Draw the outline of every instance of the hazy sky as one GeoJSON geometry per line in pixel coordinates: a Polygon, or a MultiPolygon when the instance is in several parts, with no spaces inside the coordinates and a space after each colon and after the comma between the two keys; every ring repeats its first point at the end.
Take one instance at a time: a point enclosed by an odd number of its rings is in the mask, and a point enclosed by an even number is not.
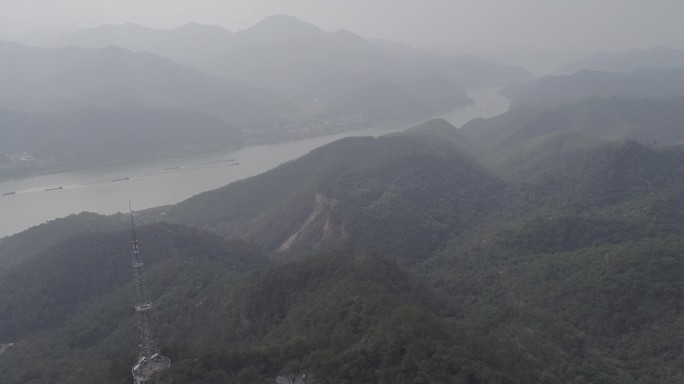
{"type": "Polygon", "coordinates": [[[247,28],[266,16],[274,14],[290,14],[311,22],[327,30],[346,28],[367,37],[404,41],[416,45],[439,45],[457,47],[515,47],[552,48],[582,50],[619,50],[632,47],[666,46],[684,48],[684,21],[684,1],[680,0],[202,0],[0,0],[0,35],[8,36],[38,31],[55,30],[71,30],[103,24],[137,23],[152,27],[169,28],[192,22],[221,25],[232,31],[247,28]]]}

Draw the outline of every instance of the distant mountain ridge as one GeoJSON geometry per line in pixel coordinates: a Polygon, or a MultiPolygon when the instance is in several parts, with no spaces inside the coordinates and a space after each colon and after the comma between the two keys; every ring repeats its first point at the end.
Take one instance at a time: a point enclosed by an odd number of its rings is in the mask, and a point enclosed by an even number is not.
{"type": "MultiPolygon", "coordinates": [[[[4,142],[3,154],[27,152],[43,160],[61,164],[74,164],[85,161],[106,162],[131,155],[135,158],[146,151],[134,149],[149,141],[150,129],[140,131],[146,138],[134,141],[121,135],[108,137],[115,145],[101,147],[93,136],[96,130],[84,131],[84,125],[95,126],[84,116],[97,110],[111,134],[115,126],[128,123],[125,132],[146,123],[157,127],[162,121],[160,110],[179,118],[177,122],[171,122],[169,130],[180,134],[179,123],[184,121],[189,130],[173,139],[168,135],[150,146],[148,154],[172,151],[179,147],[181,136],[189,140],[187,145],[194,148],[238,142],[235,129],[240,130],[248,142],[275,140],[368,127],[378,123],[417,121],[472,103],[466,94],[453,80],[471,79],[473,68],[484,73],[495,82],[503,69],[474,58],[457,59],[454,69],[448,58],[422,54],[408,47],[374,43],[343,29],[329,33],[293,17],[275,16],[266,19],[252,28],[233,34],[219,28],[192,24],[169,31],[155,30],[132,24],[120,26],[103,26],[71,35],[75,42],[90,47],[38,48],[0,42],[0,109],[5,111],[5,133],[18,132],[16,127],[8,127],[11,111],[23,121],[16,124],[36,134],[36,126],[48,123],[30,115],[54,115],[57,128],[40,137],[40,145],[27,145],[27,141],[15,136],[4,142]],[[235,52],[266,54],[255,63],[243,63],[254,72],[287,69],[271,78],[263,72],[255,77],[274,91],[265,90],[239,81],[218,77],[145,51],[146,44],[190,44],[204,38],[214,41],[243,41],[235,52]],[[201,122],[193,135],[186,118],[194,113],[201,122]],[[120,43],[140,52],[110,45],[97,49],[101,41],[120,43]],[[404,62],[403,69],[391,75],[383,68],[404,62]],[[292,67],[276,57],[290,54],[292,67]],[[292,56],[291,47],[300,47],[303,56],[292,56]],[[119,111],[120,117],[105,116],[105,110],[119,111]],[[223,120],[224,133],[214,130],[222,124],[207,115],[223,120]],[[83,140],[68,142],[78,132],[83,133],[83,140]],[[365,61],[368,57],[381,59],[367,67],[365,61]],[[75,143],[93,143],[93,148],[77,147],[75,143]],[[116,143],[134,143],[118,151],[116,143]],[[350,59],[338,65],[333,62],[346,56],[350,59]],[[300,68],[302,57],[310,55],[305,65],[300,68]],[[130,122],[134,115],[141,118],[141,122],[130,122]],[[288,97],[276,96],[281,92],[288,97]]],[[[211,52],[232,48],[224,46],[211,52]]]]}
{"type": "Polygon", "coordinates": [[[521,107],[489,119],[476,119],[463,126],[461,132],[488,150],[513,144],[540,135],[558,132],[577,131],[606,140],[618,140],[629,139],[661,145],[670,145],[679,143],[684,137],[684,131],[679,123],[684,120],[684,96],[647,99],[602,98],[594,97],[552,108],[528,107],[521,107]]]}
{"type": "Polygon", "coordinates": [[[29,112],[46,112],[78,109],[91,106],[126,108],[145,107],[193,110],[214,115],[242,129],[251,129],[280,121],[279,112],[293,108],[289,103],[264,91],[233,81],[213,77],[200,71],[148,53],[135,53],[116,47],[97,49],[88,49],[73,47],[54,49],[30,48],[15,44],[0,43],[0,54],[3,58],[0,67],[0,107],[29,112]]]}
{"type": "Polygon", "coordinates": [[[250,28],[235,33],[235,41],[234,46],[239,46],[255,44],[272,44],[290,40],[294,40],[316,36],[320,36],[326,34],[324,30],[310,23],[301,20],[293,16],[285,15],[274,15],[265,18],[250,28]]]}
{"type": "MultiPolygon", "coordinates": [[[[425,53],[404,44],[363,38],[347,30],[342,29],[331,32],[327,32],[312,24],[289,15],[273,15],[266,18],[249,28],[236,32],[230,32],[219,26],[191,24],[168,30],[153,29],[134,24],[108,25],[77,31],[58,38],[46,43],[45,47],[55,47],[78,46],[89,48],[102,48],[113,45],[137,52],[145,51],[169,58],[183,64],[197,66],[215,73],[225,74],[232,79],[240,74],[233,74],[220,67],[236,59],[247,60],[240,55],[234,56],[230,54],[233,50],[248,46],[260,46],[265,49],[277,49],[280,44],[296,50],[299,44],[307,45],[311,52],[306,56],[318,55],[317,51],[326,46],[330,52],[345,50],[349,52],[357,51],[361,48],[374,51],[410,54],[416,57],[426,56],[425,53]],[[230,58],[221,58],[228,54],[230,58]]],[[[522,81],[533,78],[530,73],[520,68],[500,66],[494,79],[484,80],[483,76],[473,71],[473,65],[498,67],[481,59],[465,56],[460,58],[462,69],[468,69],[469,73],[463,74],[459,81],[454,82],[458,87],[482,86],[487,81],[498,83],[522,81]],[[471,65],[464,66],[470,59],[471,65]]],[[[441,56],[433,54],[421,59],[427,62],[441,56]]],[[[422,72],[442,72],[428,69],[422,72]]],[[[490,68],[481,70],[493,72],[490,68]]]]}
{"type": "Polygon", "coordinates": [[[401,44],[365,39],[345,29],[329,32],[290,16],[276,15],[265,19],[250,28],[233,33],[220,27],[191,24],[171,30],[152,29],[133,24],[101,26],[72,33],[49,43],[50,48],[31,48],[9,43],[0,43],[0,53],[5,59],[0,66],[0,108],[35,113],[77,110],[92,106],[108,108],[128,108],[185,109],[213,115],[244,132],[250,141],[264,141],[357,129],[384,122],[415,122],[471,103],[462,89],[532,80],[533,76],[522,68],[500,66],[472,56],[452,57],[433,54],[401,44]]]}
{"type": "Polygon", "coordinates": [[[557,165],[564,160],[590,148],[599,146],[606,141],[632,140],[648,145],[664,146],[684,144],[684,96],[669,98],[642,99],[602,98],[595,97],[553,108],[534,107],[519,107],[499,116],[487,119],[476,119],[464,125],[460,131],[485,158],[505,175],[509,176],[536,173],[557,165]]]}
{"type": "Polygon", "coordinates": [[[407,49],[397,50],[384,44],[375,43],[345,30],[312,35],[305,38],[286,40],[270,44],[257,44],[240,46],[199,66],[206,71],[229,78],[237,78],[285,97],[305,103],[314,100],[325,100],[362,88],[375,81],[387,81],[398,83],[431,75],[441,76],[457,87],[463,89],[528,81],[534,78],[532,74],[521,68],[497,65],[472,56],[451,57],[427,53],[417,49],[407,49]]]}
{"type": "Polygon", "coordinates": [[[238,145],[242,139],[242,133],[215,116],[186,110],[169,110],[145,108],[131,109],[113,109],[97,107],[91,107],[86,109],[45,114],[28,114],[4,110],[0,110],[0,135],[4,138],[0,144],[0,153],[5,161],[8,154],[28,153],[37,160],[50,163],[46,167],[80,166],[98,164],[114,161],[130,161],[177,154],[192,150],[209,150],[231,145],[238,145]]]}
{"type": "Polygon", "coordinates": [[[186,65],[193,65],[209,59],[219,52],[230,50],[243,45],[260,44],[271,44],[288,40],[320,35],[327,33],[312,24],[304,22],[292,16],[274,15],[264,19],[250,28],[236,32],[231,32],[220,26],[191,23],[173,29],[155,29],[132,23],[116,25],[104,25],[73,32],[46,42],[41,46],[51,48],[73,46],[94,49],[116,46],[136,52],[148,52],[165,57],[186,65]]]}
{"type": "Polygon", "coordinates": [[[684,67],[684,50],[670,49],[662,47],[656,47],[648,49],[635,49],[619,52],[612,53],[604,52],[597,52],[564,65],[555,72],[560,74],[570,74],[584,70],[625,73],[647,68],[662,69],[684,67]]]}
{"type": "Polygon", "coordinates": [[[563,76],[546,76],[534,81],[524,84],[512,85],[503,89],[500,93],[512,99],[512,106],[525,105],[554,107],[595,96],[606,98],[617,97],[633,99],[655,97],[678,96],[684,94],[684,67],[668,69],[644,69],[627,73],[613,73],[584,70],[571,75],[563,76]]]}
{"type": "Polygon", "coordinates": [[[396,82],[403,78],[416,79],[433,73],[445,77],[456,86],[463,88],[519,82],[530,80],[534,77],[523,68],[500,66],[471,56],[455,58],[426,53],[405,45],[365,39],[347,30],[327,32],[314,25],[291,16],[275,15],[266,18],[250,28],[233,33],[216,26],[190,25],[170,30],[155,30],[136,25],[104,26],[76,32],[50,42],[49,47],[77,45],[92,48],[103,48],[114,44],[135,51],[148,51],[226,78],[236,79],[299,101],[325,98],[331,94],[345,93],[366,86],[371,82],[381,80],[396,82]],[[203,36],[201,43],[195,40],[197,36],[203,36]]]}
{"type": "Polygon", "coordinates": [[[136,52],[148,52],[173,59],[182,64],[188,65],[210,59],[218,50],[232,49],[234,34],[219,26],[212,26],[191,23],[171,30],[164,30],[148,28],[140,25],[130,23],[122,25],[103,25],[98,27],[80,30],[49,41],[41,46],[55,48],[70,46],[76,46],[93,49],[104,48],[110,46],[118,46],[136,52]]]}

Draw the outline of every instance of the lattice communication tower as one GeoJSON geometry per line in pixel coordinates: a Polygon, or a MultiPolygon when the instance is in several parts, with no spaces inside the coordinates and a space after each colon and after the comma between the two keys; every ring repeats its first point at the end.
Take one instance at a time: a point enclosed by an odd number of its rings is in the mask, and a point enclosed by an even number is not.
{"type": "Polygon", "coordinates": [[[144,271],[144,265],[139,253],[139,246],[133,218],[133,212],[129,202],[131,229],[131,234],[133,250],[133,266],[136,292],[135,293],[135,307],[141,339],[140,350],[138,358],[132,369],[135,384],[141,384],[148,383],[155,374],[170,367],[171,363],[170,359],[162,355],[154,342],[150,318],[150,311],[152,306],[146,283],[144,271]]]}

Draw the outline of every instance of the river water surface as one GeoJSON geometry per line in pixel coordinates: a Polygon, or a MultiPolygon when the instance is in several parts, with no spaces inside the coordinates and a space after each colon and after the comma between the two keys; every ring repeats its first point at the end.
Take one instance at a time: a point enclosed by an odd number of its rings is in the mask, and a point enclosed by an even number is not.
{"type": "MultiPolygon", "coordinates": [[[[284,162],[297,158],[324,144],[349,136],[377,136],[406,129],[408,125],[389,125],[327,136],[304,139],[269,145],[261,145],[226,151],[100,167],[9,181],[0,182],[0,237],[6,236],[53,219],[84,211],[106,214],[128,211],[129,199],[137,210],[176,203],[202,192],[220,187],[234,181],[253,176],[273,168],[284,162]]],[[[441,116],[458,127],[475,118],[496,116],[509,108],[509,100],[497,94],[499,88],[485,88],[468,91],[469,96],[475,101],[474,105],[454,110],[441,116]]]]}

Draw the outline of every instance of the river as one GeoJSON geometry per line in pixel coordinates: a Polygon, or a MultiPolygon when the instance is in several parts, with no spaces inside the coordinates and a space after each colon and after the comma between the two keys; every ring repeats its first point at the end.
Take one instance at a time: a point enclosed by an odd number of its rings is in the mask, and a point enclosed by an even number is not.
{"type": "MultiPolygon", "coordinates": [[[[166,158],[130,164],[107,166],[0,182],[0,211],[2,215],[0,222],[0,237],[10,235],[50,220],[85,211],[107,214],[127,212],[129,199],[137,210],[176,203],[202,192],[220,187],[234,181],[260,174],[284,162],[297,158],[320,146],[341,138],[351,136],[377,136],[406,129],[408,125],[390,125],[332,135],[303,139],[275,144],[255,146],[234,150],[193,155],[177,158],[166,158]]],[[[441,116],[458,127],[477,117],[490,117],[505,112],[509,106],[509,99],[497,94],[499,88],[485,88],[468,91],[469,96],[475,101],[474,105],[457,109],[441,116]]]]}

